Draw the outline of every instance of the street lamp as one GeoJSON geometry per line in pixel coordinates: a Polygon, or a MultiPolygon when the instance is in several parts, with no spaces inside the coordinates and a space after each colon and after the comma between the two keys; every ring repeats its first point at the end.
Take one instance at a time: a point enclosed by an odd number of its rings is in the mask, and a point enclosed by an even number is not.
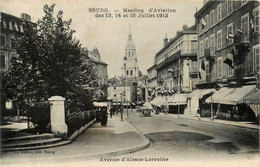
{"type": "MultiPolygon", "coordinates": [[[[179,67],[178,80],[179,89],[178,92],[180,94],[181,87],[180,82],[181,84],[180,79],[180,69],[181,71],[180,64],[181,66],[180,60],[180,56],[179,58],[179,67]]],[[[180,107],[179,100],[178,103],[178,119],[179,117],[180,107]]]]}
{"type": "MultiPolygon", "coordinates": [[[[125,55],[124,59],[125,63],[124,64],[126,77],[126,81],[125,94],[126,95],[127,89],[127,79],[126,66],[126,62],[127,58],[125,55]]],[[[127,95],[126,97],[126,101],[127,113],[127,118],[129,118],[128,109],[128,100],[127,95]]]]}
{"type": "Polygon", "coordinates": [[[121,117],[121,121],[123,121],[123,92],[120,93],[121,99],[121,107],[120,111],[121,117]]]}

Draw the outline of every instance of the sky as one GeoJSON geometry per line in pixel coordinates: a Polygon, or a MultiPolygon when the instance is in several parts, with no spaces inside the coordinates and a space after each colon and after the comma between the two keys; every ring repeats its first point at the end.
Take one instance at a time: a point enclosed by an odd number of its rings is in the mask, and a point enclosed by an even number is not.
{"type": "Polygon", "coordinates": [[[109,77],[121,74],[121,69],[123,58],[125,54],[124,50],[128,37],[129,31],[129,27],[131,27],[132,38],[135,44],[138,61],[139,69],[143,74],[147,74],[147,69],[153,65],[155,55],[163,46],[163,40],[167,34],[167,38],[174,38],[176,34],[176,31],[182,30],[182,26],[186,23],[189,27],[195,24],[195,20],[194,15],[196,11],[196,7],[199,11],[203,4],[202,0],[158,0],[106,0],[0,0],[0,10],[9,14],[20,17],[22,12],[29,14],[34,22],[43,17],[43,6],[46,4],[51,5],[54,3],[56,4],[54,13],[56,14],[59,10],[64,11],[64,20],[72,19],[72,23],[71,28],[76,30],[75,37],[80,40],[83,47],[87,47],[90,51],[95,47],[97,47],[101,55],[101,59],[108,64],[108,73],[109,77]],[[168,14],[168,18],[161,18],[157,17],[158,12],[149,12],[150,9],[170,9],[176,12],[165,12],[168,14]],[[146,17],[144,18],[138,18],[139,12],[123,12],[124,9],[134,10],[144,10],[143,14],[149,15],[154,14],[155,18],[146,17]],[[103,12],[90,12],[94,8],[103,12]],[[130,18],[130,14],[136,14],[136,18],[130,18]],[[114,17],[106,18],[105,16],[110,14],[114,17]],[[116,17],[116,14],[121,14],[121,17],[116,17]],[[128,15],[128,17],[123,17],[124,13],[128,15]],[[104,15],[104,17],[97,17],[98,16],[104,15]]]}

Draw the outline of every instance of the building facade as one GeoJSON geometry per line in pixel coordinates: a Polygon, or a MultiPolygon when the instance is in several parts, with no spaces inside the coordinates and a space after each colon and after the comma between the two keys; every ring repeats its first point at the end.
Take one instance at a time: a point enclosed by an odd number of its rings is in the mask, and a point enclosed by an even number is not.
{"type": "Polygon", "coordinates": [[[198,60],[200,75],[199,84],[198,86],[206,85],[210,83],[226,83],[239,78],[254,77],[257,72],[259,72],[259,1],[234,1],[228,0],[226,1],[207,1],[204,5],[195,15],[198,32],[198,60]],[[249,49],[240,55],[233,56],[233,52],[238,52],[239,48],[235,48],[240,44],[244,46],[241,46],[249,49]]]}
{"type": "Polygon", "coordinates": [[[108,87],[108,98],[111,99],[114,105],[116,104],[120,104],[121,102],[125,105],[129,105],[128,106],[132,103],[136,103],[137,99],[136,95],[137,93],[137,83],[129,81],[128,80],[126,85],[126,80],[121,79],[116,82],[115,82],[108,87]]]}
{"type": "Polygon", "coordinates": [[[107,90],[108,82],[107,84],[108,76],[107,69],[107,65],[103,60],[102,62],[100,54],[97,48],[92,49],[94,50],[88,51],[88,57],[93,64],[94,64],[94,67],[97,73],[97,77],[98,87],[95,93],[97,98],[103,98],[107,97],[107,90]]]}
{"type": "Polygon", "coordinates": [[[172,90],[176,92],[190,92],[194,88],[197,81],[197,33],[195,25],[189,28],[185,24],[182,31],[178,31],[175,37],[168,42],[167,36],[164,40],[164,46],[155,56],[155,62],[157,74],[157,82],[158,86],[165,90],[172,90]]]}
{"type": "Polygon", "coordinates": [[[22,36],[24,33],[24,28],[25,22],[31,22],[31,18],[28,14],[22,13],[21,18],[2,12],[0,12],[0,22],[1,26],[0,39],[1,37],[0,46],[0,71],[2,72],[7,71],[9,70],[11,66],[11,62],[14,57],[14,60],[18,56],[16,52],[14,44],[15,38],[16,37],[22,36]]]}
{"type": "Polygon", "coordinates": [[[148,74],[147,85],[148,88],[152,88],[153,89],[157,87],[157,74],[156,65],[154,65],[147,70],[148,74]]]}
{"type": "MultiPolygon", "coordinates": [[[[208,116],[213,116],[215,115],[222,119],[243,120],[253,119],[254,115],[253,111],[243,100],[257,91],[256,85],[259,80],[259,46],[259,1],[250,1],[246,0],[236,1],[229,0],[221,1],[214,1],[210,0],[205,2],[203,6],[195,15],[198,33],[198,54],[199,82],[196,88],[203,89],[212,89],[211,94],[215,92],[212,96],[207,98],[204,102],[201,103],[203,108],[201,114],[208,116]]],[[[255,110],[255,116],[257,116],[257,112],[255,110]]]]}

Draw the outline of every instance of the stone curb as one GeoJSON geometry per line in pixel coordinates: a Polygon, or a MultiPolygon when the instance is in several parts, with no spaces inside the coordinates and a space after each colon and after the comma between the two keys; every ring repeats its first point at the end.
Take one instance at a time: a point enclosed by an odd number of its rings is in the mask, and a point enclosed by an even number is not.
{"type": "MultiPolygon", "coordinates": [[[[67,160],[70,159],[74,159],[74,160],[78,158],[85,158],[87,160],[98,158],[118,156],[135,152],[143,150],[151,146],[151,142],[135,127],[130,123],[129,123],[127,119],[125,119],[127,123],[135,129],[147,140],[145,144],[132,148],[123,149],[115,151],[104,153],[95,154],[89,155],[81,155],[66,157],[58,157],[52,160],[57,160],[66,158],[67,160]]],[[[93,124],[92,122],[91,126],[93,124]]],[[[74,139],[76,138],[75,136],[74,139]]]]}
{"type": "MultiPolygon", "coordinates": [[[[46,161],[46,159],[56,161],[63,160],[67,161],[66,160],[72,159],[75,160],[79,158],[85,158],[85,160],[89,160],[98,158],[118,156],[135,152],[143,150],[149,147],[150,147],[151,143],[141,132],[137,129],[140,134],[147,140],[146,143],[133,148],[130,148],[118,150],[110,152],[105,153],[107,152],[96,154],[89,155],[83,154],[85,155],[69,156],[64,156],[53,158],[47,158],[44,160],[42,161],[46,161]]],[[[71,135],[67,141],[71,141],[68,144],[72,142],[73,140],[79,136],[79,130],[77,130],[71,135]]],[[[94,120],[84,126],[83,127],[87,129],[90,126],[94,123],[95,123],[96,120],[94,118],[94,120]]],[[[128,124],[132,126],[136,129],[136,128],[127,121],[128,124]]]]}
{"type": "Polygon", "coordinates": [[[238,127],[243,128],[251,129],[256,130],[260,130],[260,128],[258,127],[249,127],[241,125],[229,124],[230,123],[218,122],[212,121],[200,119],[201,120],[186,117],[180,117],[178,118],[184,119],[188,119],[197,121],[201,121],[211,123],[220,124],[225,125],[238,127]]]}

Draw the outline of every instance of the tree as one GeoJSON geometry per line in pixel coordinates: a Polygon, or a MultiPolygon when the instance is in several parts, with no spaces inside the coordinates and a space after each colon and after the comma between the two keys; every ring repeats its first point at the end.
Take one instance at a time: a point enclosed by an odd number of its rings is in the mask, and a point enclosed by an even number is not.
{"type": "Polygon", "coordinates": [[[91,107],[91,99],[94,91],[85,88],[81,85],[85,85],[96,80],[96,75],[94,70],[93,72],[93,64],[85,61],[87,57],[86,53],[82,52],[81,43],[72,35],[76,32],[70,28],[72,20],[71,19],[66,21],[63,20],[63,12],[59,10],[58,15],[54,16],[54,10],[55,4],[51,5],[52,6],[45,5],[43,9],[45,15],[35,24],[25,22],[25,32],[23,36],[16,39],[17,52],[19,56],[18,60],[15,60],[10,71],[3,76],[3,86],[2,93],[5,100],[10,100],[17,99],[20,103],[21,106],[30,104],[33,101],[42,101],[52,96],[57,95],[65,97],[68,108],[72,106],[71,103],[78,108],[87,109],[91,107]]]}

